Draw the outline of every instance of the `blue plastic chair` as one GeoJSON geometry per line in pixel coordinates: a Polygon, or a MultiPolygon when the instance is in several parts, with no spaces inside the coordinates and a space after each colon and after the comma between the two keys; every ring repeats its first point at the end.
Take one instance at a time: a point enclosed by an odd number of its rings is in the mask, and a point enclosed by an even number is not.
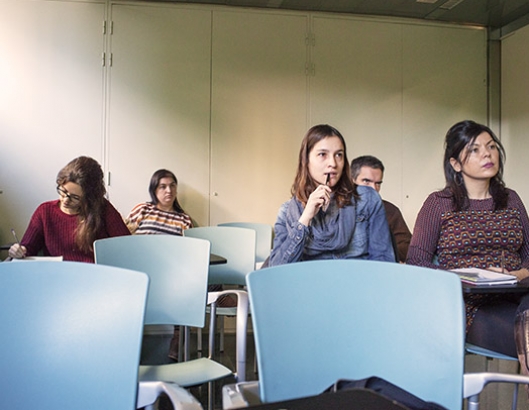
{"type": "Polygon", "coordinates": [[[252,229],[256,232],[256,242],[255,263],[256,261],[255,269],[259,269],[265,260],[269,257],[272,248],[273,234],[273,229],[271,225],[263,223],[241,222],[230,222],[218,224],[218,226],[228,226],[252,229]]]}
{"type": "MultiPolygon", "coordinates": [[[[150,284],[145,319],[145,325],[171,325],[203,327],[205,323],[205,315],[210,247],[209,241],[170,235],[136,235],[110,238],[95,241],[94,246],[96,263],[133,269],[147,273],[150,279],[150,284]]],[[[233,374],[231,370],[210,358],[196,359],[178,363],[158,365],[140,366],[139,375],[141,381],[164,381],[173,382],[183,387],[188,387],[208,383],[209,391],[209,408],[213,407],[214,400],[213,387],[210,382],[233,374]]]]}
{"type": "MultiPolygon", "coordinates": [[[[260,372],[257,397],[264,402],[280,401],[319,394],[339,379],[361,379],[372,376],[382,377],[424,400],[435,402],[451,410],[462,409],[463,398],[469,398],[468,409],[477,409],[479,404],[477,397],[484,386],[491,381],[529,381],[528,377],[485,373],[463,375],[464,357],[464,309],[460,279],[453,273],[393,263],[358,260],[320,260],[296,263],[263,269],[250,273],[247,278],[256,344],[256,351],[260,372]]],[[[251,391],[251,383],[227,386],[223,389],[225,409],[238,402],[237,392],[251,391]]]]}
{"type": "MultiPolygon", "coordinates": [[[[256,230],[246,228],[222,226],[192,228],[184,231],[184,236],[204,239],[209,241],[211,245],[211,252],[227,258],[227,264],[210,265],[208,284],[234,285],[239,288],[246,285],[246,275],[255,269],[256,230]]],[[[245,380],[246,370],[246,359],[248,306],[247,291],[239,289],[227,289],[220,292],[209,292],[208,303],[211,309],[211,316],[212,324],[211,329],[215,329],[215,317],[220,316],[220,341],[219,346],[220,350],[224,351],[224,333],[223,316],[235,316],[237,321],[236,332],[236,358],[237,376],[240,381],[245,380]],[[217,307],[215,302],[222,295],[231,293],[237,297],[237,308],[217,307]]],[[[198,348],[201,349],[201,334],[199,330],[198,334],[198,348]]],[[[212,344],[211,340],[216,333],[210,332],[210,348],[212,344]]]]}
{"type": "Polygon", "coordinates": [[[162,391],[173,397],[173,389],[163,384],[144,386],[138,390],[138,370],[148,281],[148,277],[144,273],[111,267],[71,262],[35,262],[13,263],[0,263],[0,365],[2,369],[0,380],[0,409],[46,409],[129,410],[136,408],[137,393],[143,396],[142,405],[153,403],[162,391]]]}
{"type": "Polygon", "coordinates": [[[184,236],[209,240],[211,247],[211,252],[227,259],[227,264],[210,265],[208,284],[237,285],[246,286],[246,275],[255,269],[256,234],[253,229],[234,227],[208,226],[210,227],[201,227],[191,228],[184,231],[184,236]]]}

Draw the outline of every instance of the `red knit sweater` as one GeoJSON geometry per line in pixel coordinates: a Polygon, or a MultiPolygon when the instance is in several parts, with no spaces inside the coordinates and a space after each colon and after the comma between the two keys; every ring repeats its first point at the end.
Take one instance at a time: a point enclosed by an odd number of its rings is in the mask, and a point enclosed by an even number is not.
{"type": "MultiPolygon", "coordinates": [[[[33,214],[27,229],[20,243],[26,247],[28,256],[35,256],[42,250],[44,256],[63,256],[63,260],[94,263],[94,256],[93,252],[86,253],[81,251],[75,243],[75,232],[78,222],[77,215],[68,215],[60,210],[59,199],[41,204],[33,214]]],[[[107,201],[103,217],[104,221],[104,227],[98,234],[96,239],[100,239],[108,237],[129,235],[130,233],[118,211],[107,201]]]]}

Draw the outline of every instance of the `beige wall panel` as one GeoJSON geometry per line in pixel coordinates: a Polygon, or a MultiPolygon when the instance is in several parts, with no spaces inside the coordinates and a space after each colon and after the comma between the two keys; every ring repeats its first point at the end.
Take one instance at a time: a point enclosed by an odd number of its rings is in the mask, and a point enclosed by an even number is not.
{"type": "Polygon", "coordinates": [[[164,5],[118,5],[112,5],[113,34],[110,39],[113,62],[111,67],[108,118],[108,166],[111,173],[110,198],[125,217],[135,204],[149,200],[148,185],[153,172],[161,168],[166,168],[174,172],[179,180],[178,196],[182,206],[201,225],[208,224],[210,90],[211,12],[206,9],[197,9],[164,5]]]}
{"type": "Polygon", "coordinates": [[[374,155],[384,163],[386,170],[381,195],[386,199],[399,205],[402,188],[402,143],[401,132],[402,110],[402,44],[401,25],[371,20],[326,16],[313,18],[313,27],[315,39],[312,55],[315,73],[311,78],[311,124],[328,123],[340,130],[346,140],[349,161],[360,155],[374,155]]]}
{"type": "Polygon", "coordinates": [[[58,170],[77,155],[88,155],[101,162],[103,144],[102,127],[103,81],[102,55],[104,43],[102,29],[104,18],[104,4],[97,3],[9,0],[1,0],[0,5],[0,142],[0,243],[12,242],[11,227],[22,237],[33,211],[42,202],[56,198],[55,181],[58,170]]]}
{"type": "Polygon", "coordinates": [[[290,187],[295,175],[299,145],[306,129],[306,107],[307,103],[305,66],[306,56],[305,38],[307,27],[307,17],[294,14],[242,11],[215,11],[213,22],[212,92],[211,169],[211,225],[231,221],[247,221],[274,224],[279,206],[290,197],[290,187]]]}
{"type": "Polygon", "coordinates": [[[501,129],[501,138],[506,150],[507,158],[504,175],[507,186],[517,191],[527,207],[529,203],[529,186],[525,169],[529,152],[529,55],[528,51],[529,45],[529,26],[516,32],[502,41],[502,70],[501,129]]]}
{"type": "Polygon", "coordinates": [[[403,28],[403,82],[402,143],[403,185],[401,209],[410,229],[414,226],[416,216],[428,194],[444,187],[443,158],[444,146],[444,137],[448,129],[457,122],[466,119],[486,123],[487,115],[487,66],[486,31],[479,29],[456,27],[441,27],[421,25],[408,25],[403,28]]]}

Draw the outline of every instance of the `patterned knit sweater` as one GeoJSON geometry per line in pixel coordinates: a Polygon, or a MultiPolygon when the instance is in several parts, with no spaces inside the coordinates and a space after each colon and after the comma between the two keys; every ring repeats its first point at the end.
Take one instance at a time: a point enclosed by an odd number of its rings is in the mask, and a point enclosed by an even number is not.
{"type": "Polygon", "coordinates": [[[139,204],[133,208],[126,220],[127,225],[133,234],[166,234],[182,236],[184,230],[193,227],[191,218],[186,213],[169,212],[158,209],[154,204],[148,202],[139,204]]]}
{"type": "Polygon", "coordinates": [[[426,200],[418,215],[408,253],[407,264],[446,269],[473,267],[486,269],[491,266],[500,266],[503,252],[506,270],[517,270],[521,268],[529,268],[529,219],[525,208],[520,198],[515,191],[509,190],[507,208],[495,211],[493,199],[477,200],[470,200],[469,209],[454,213],[451,194],[446,190],[431,194],[426,200]],[[434,256],[438,259],[434,263],[434,256]]]}
{"type": "MultiPolygon", "coordinates": [[[[493,266],[500,268],[503,260],[508,271],[529,268],[529,219],[523,203],[515,191],[509,190],[507,209],[494,210],[494,199],[471,200],[467,210],[457,212],[453,210],[452,197],[447,189],[431,194],[426,200],[418,215],[408,253],[407,263],[409,264],[448,270],[459,268],[475,267],[485,269],[493,266]]],[[[465,294],[467,332],[471,326],[477,312],[482,306],[490,304],[503,296],[499,294],[465,294]]]]}

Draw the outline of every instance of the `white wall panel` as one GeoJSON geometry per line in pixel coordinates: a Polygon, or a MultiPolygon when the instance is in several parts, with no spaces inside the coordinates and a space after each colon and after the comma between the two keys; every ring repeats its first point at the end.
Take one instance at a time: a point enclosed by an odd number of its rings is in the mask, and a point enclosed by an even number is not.
{"type": "Polygon", "coordinates": [[[403,39],[402,144],[401,156],[403,188],[401,194],[401,209],[411,229],[415,222],[416,215],[429,193],[443,188],[445,184],[443,166],[444,138],[449,128],[458,121],[470,119],[483,123],[487,122],[487,55],[486,30],[466,27],[450,26],[407,25],[403,27],[403,39]]]}
{"type": "Polygon", "coordinates": [[[328,123],[336,127],[346,138],[349,162],[360,155],[374,155],[382,161],[386,169],[381,195],[399,206],[400,194],[403,185],[402,176],[402,137],[401,133],[402,113],[402,29],[400,24],[390,24],[374,20],[324,16],[313,18],[313,28],[315,35],[315,42],[312,53],[312,60],[315,71],[311,79],[311,123],[328,123]]]}
{"type": "Polygon", "coordinates": [[[211,225],[232,220],[274,223],[280,204],[290,197],[290,188],[295,175],[297,156],[307,121],[307,101],[305,68],[306,50],[307,16],[284,13],[263,13],[247,11],[215,11],[214,16],[212,74],[212,108],[211,225]]]}
{"type": "Polygon", "coordinates": [[[102,122],[103,102],[103,78],[102,55],[104,48],[103,26],[105,7],[103,3],[3,0],[0,3],[0,143],[0,212],[0,243],[12,242],[11,227],[22,237],[30,217],[37,206],[42,202],[56,198],[55,183],[57,172],[72,159],[80,155],[88,155],[102,162],[103,144],[102,122]]]}
{"type": "Polygon", "coordinates": [[[211,30],[211,12],[206,9],[197,9],[156,5],[138,5],[114,4],[112,8],[113,33],[111,37],[112,65],[110,72],[108,122],[108,166],[111,173],[110,198],[125,218],[136,203],[150,200],[148,186],[151,176],[157,169],[166,168],[175,173],[179,181],[178,196],[183,208],[202,225],[207,224],[209,215],[209,154],[211,30]]]}
{"type": "Polygon", "coordinates": [[[529,46],[529,26],[516,32],[502,41],[501,67],[502,77],[501,122],[501,138],[506,150],[507,158],[504,175],[507,186],[517,191],[527,207],[529,203],[529,186],[525,169],[529,148],[529,55],[527,51],[529,46]]]}

